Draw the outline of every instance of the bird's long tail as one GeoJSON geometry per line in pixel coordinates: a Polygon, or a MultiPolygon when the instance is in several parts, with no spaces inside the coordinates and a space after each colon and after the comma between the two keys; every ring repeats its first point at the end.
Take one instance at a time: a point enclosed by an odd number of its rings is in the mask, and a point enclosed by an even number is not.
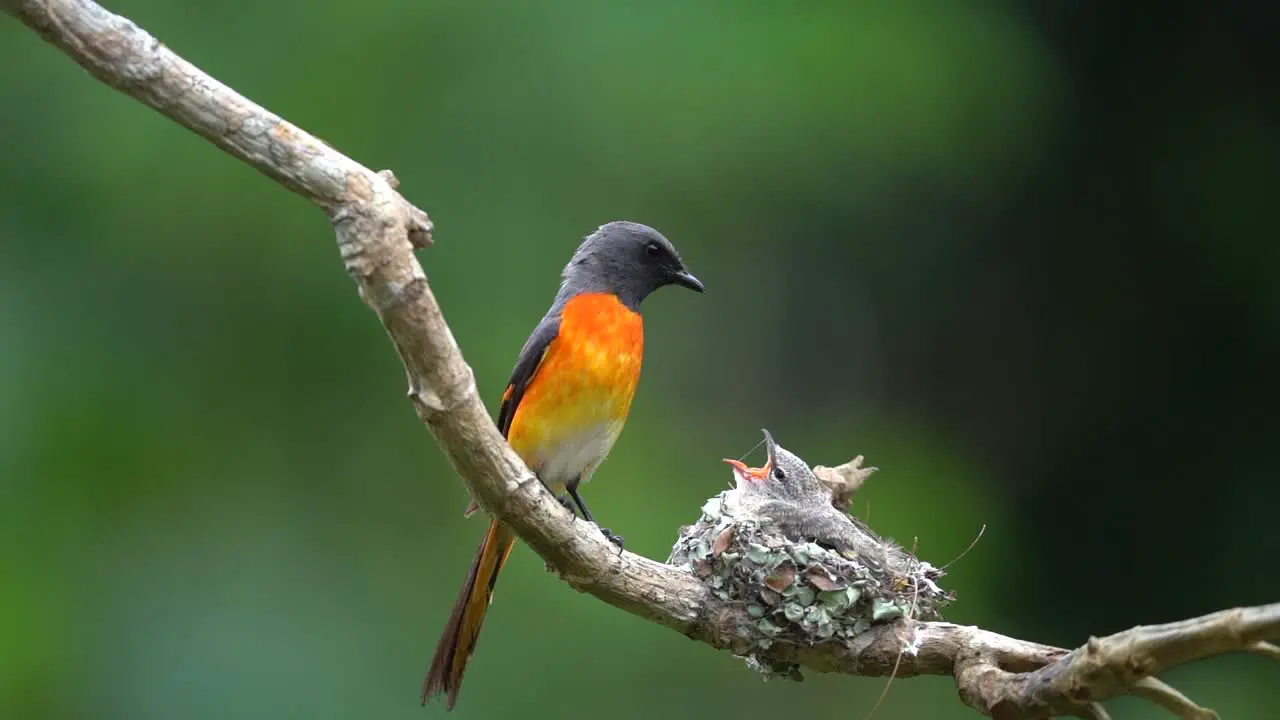
{"type": "Polygon", "coordinates": [[[455,704],[466,666],[475,648],[486,611],[492,599],[493,589],[500,571],[514,546],[517,536],[495,520],[490,523],[486,536],[476,554],[435,651],[430,668],[423,682],[421,699],[424,705],[429,698],[442,693],[447,693],[445,704],[447,710],[451,710],[455,704]]]}

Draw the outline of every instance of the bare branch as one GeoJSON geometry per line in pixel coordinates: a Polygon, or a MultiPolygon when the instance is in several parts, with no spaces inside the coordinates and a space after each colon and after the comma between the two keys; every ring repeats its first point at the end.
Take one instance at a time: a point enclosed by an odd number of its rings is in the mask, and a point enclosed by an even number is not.
{"type": "MultiPolygon", "coordinates": [[[[1261,639],[1280,636],[1280,603],[1227,610],[1197,618],[1161,625],[1136,627],[1101,639],[1091,638],[1085,645],[1038,669],[992,684],[999,692],[976,705],[966,698],[966,702],[993,715],[1002,708],[1014,712],[1007,717],[1042,717],[1046,712],[1055,715],[1080,714],[1082,705],[1128,693],[1143,696],[1185,717],[1200,718],[1214,717],[1212,711],[1201,708],[1163,684],[1143,681],[1177,665],[1212,656],[1252,650],[1261,639]]],[[[965,695],[963,682],[960,694],[965,695]]]]}
{"type": "Polygon", "coordinates": [[[187,62],[129,20],[116,15],[87,0],[0,0],[0,7],[25,23],[104,83],[148,105],[333,214],[339,212],[360,215],[364,206],[387,202],[401,206],[396,214],[410,215],[399,224],[412,220],[415,239],[422,244],[429,242],[431,226],[426,215],[387,193],[388,186],[376,175],[290,123],[261,108],[187,62]]]}
{"type": "Polygon", "coordinates": [[[1047,694],[1080,697],[1104,698],[1120,694],[1141,678],[1156,675],[1177,665],[1221,654],[1246,651],[1256,643],[1280,634],[1280,603],[1271,605],[1227,610],[1197,618],[1161,625],[1136,627],[1099,640],[1094,638],[1064,661],[1065,669],[1042,671],[1046,682],[1042,691],[1047,694]]]}
{"type": "MultiPolygon", "coordinates": [[[[574,523],[500,436],[479,398],[473,373],[462,357],[412,249],[430,244],[432,225],[426,214],[402,199],[389,172],[375,173],[230,89],[173,53],[141,28],[87,0],[0,0],[0,8],[31,28],[103,82],[144,103],[324,209],[335,228],[341,257],[363,300],[378,315],[406,370],[409,400],[481,507],[506,523],[572,586],[619,608],[719,648],[741,653],[745,627],[756,622],[743,607],[716,599],[693,574],[613,547],[590,523],[574,523]]],[[[849,637],[805,644],[777,644],[770,650],[774,659],[819,671],[871,676],[953,675],[962,701],[984,714],[1001,719],[1036,718],[1058,715],[1106,718],[1099,702],[1126,692],[1147,697],[1185,718],[1213,716],[1151,677],[1175,665],[1218,654],[1247,650],[1276,659],[1277,648],[1268,642],[1280,637],[1280,604],[1230,610],[1169,625],[1137,627],[1070,651],[1006,637],[980,628],[904,618],[849,637]]],[[[871,471],[854,462],[836,469],[830,477],[844,480],[844,490],[854,491],[871,471]]]]}

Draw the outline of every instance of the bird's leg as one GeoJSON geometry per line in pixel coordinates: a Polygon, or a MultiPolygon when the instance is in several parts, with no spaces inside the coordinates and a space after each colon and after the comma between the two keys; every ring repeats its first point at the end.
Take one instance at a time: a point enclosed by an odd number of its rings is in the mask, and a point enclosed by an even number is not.
{"type": "Polygon", "coordinates": [[[550,485],[535,473],[535,475],[547,490],[564,508],[570,512],[575,521],[577,518],[577,512],[573,501],[568,495],[557,495],[552,489],[550,485]]]}
{"type": "MultiPolygon", "coordinates": [[[[577,510],[573,499],[568,495],[556,495],[544,481],[544,485],[548,490],[565,509],[570,512],[572,520],[576,522],[578,518],[577,510]]],[[[544,562],[544,567],[547,572],[556,572],[555,568],[550,563],[544,562]]]]}
{"type": "Polygon", "coordinates": [[[570,512],[575,521],[578,516],[576,507],[573,499],[567,495],[563,495],[561,496],[556,496],[556,498],[563,507],[570,512]]]}
{"type": "Polygon", "coordinates": [[[622,537],[613,533],[607,528],[601,527],[593,519],[586,505],[582,499],[578,491],[578,482],[567,485],[568,493],[581,512],[584,519],[596,525],[605,537],[621,551],[624,547],[624,542],[622,537]]]}

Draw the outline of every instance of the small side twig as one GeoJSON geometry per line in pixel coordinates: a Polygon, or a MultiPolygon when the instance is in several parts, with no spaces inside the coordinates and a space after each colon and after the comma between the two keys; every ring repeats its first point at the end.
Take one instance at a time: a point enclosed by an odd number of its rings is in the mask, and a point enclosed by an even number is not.
{"type": "Polygon", "coordinates": [[[1263,641],[1260,641],[1248,646],[1247,651],[1264,656],[1272,660],[1280,661],[1280,647],[1272,643],[1263,641]]]}
{"type": "Polygon", "coordinates": [[[1218,716],[1216,712],[1200,706],[1192,701],[1179,691],[1154,677],[1147,677],[1140,680],[1133,685],[1131,694],[1144,698],[1165,709],[1183,720],[1217,720],[1218,716]]]}

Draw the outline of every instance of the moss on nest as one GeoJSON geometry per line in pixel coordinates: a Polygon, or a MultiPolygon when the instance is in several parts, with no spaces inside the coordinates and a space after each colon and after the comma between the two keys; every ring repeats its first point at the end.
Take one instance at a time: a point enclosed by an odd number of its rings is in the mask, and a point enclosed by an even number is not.
{"type": "Polygon", "coordinates": [[[779,643],[813,645],[822,642],[848,640],[876,625],[906,616],[925,620],[937,618],[939,609],[954,598],[935,583],[943,571],[917,559],[893,542],[877,538],[867,530],[868,545],[877,552],[843,555],[806,540],[790,540],[770,528],[767,519],[733,516],[734,503],[725,503],[732,489],[708,500],[697,523],[683,528],[667,562],[698,576],[718,600],[742,604],[754,623],[742,626],[748,651],[742,654],[749,667],[767,676],[801,679],[798,666],[773,659],[769,650],[779,643]]]}

